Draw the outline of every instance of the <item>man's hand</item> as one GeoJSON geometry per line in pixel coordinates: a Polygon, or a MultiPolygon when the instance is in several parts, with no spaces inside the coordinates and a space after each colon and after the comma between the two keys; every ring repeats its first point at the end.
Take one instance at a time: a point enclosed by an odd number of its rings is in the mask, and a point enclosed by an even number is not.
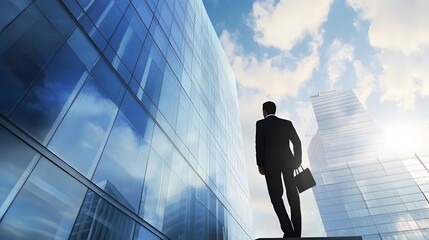
{"type": "Polygon", "coordinates": [[[297,169],[301,166],[302,162],[297,160],[298,159],[294,158],[294,169],[297,169]]]}
{"type": "Polygon", "coordinates": [[[263,175],[265,175],[265,171],[263,167],[259,167],[258,169],[260,174],[263,175]]]}

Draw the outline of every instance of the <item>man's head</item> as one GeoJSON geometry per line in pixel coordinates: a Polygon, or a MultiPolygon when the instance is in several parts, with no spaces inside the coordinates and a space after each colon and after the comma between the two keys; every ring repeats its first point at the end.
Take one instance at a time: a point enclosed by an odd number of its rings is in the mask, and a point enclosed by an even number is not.
{"type": "Polygon", "coordinates": [[[263,107],[262,108],[263,112],[263,116],[265,117],[270,114],[275,114],[276,110],[276,106],[274,102],[270,101],[266,101],[268,102],[263,103],[263,107]]]}

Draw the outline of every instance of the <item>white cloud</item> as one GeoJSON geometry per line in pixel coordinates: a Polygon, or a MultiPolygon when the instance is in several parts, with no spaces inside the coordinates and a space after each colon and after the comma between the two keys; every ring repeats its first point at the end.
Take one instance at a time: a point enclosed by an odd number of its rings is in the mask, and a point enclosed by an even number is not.
{"type": "Polygon", "coordinates": [[[428,28],[429,24],[429,15],[427,14],[429,10],[429,1],[425,0],[379,0],[375,1],[367,0],[346,0],[350,6],[359,11],[360,17],[371,22],[368,32],[369,40],[372,46],[397,50],[401,51],[407,55],[414,51],[419,51],[428,46],[429,40],[428,28]]]}
{"type": "Polygon", "coordinates": [[[378,56],[378,60],[382,66],[383,71],[381,75],[379,84],[382,95],[381,99],[385,101],[394,101],[398,106],[406,108],[413,108],[415,104],[416,95],[429,96],[429,47],[426,51],[422,51],[421,53],[408,56],[401,52],[389,50],[382,50],[378,56]]]}
{"type": "Polygon", "coordinates": [[[281,0],[277,3],[273,0],[259,0],[254,3],[252,11],[250,15],[249,25],[253,28],[255,34],[254,38],[256,42],[268,47],[274,47],[285,51],[289,51],[299,42],[307,36],[314,36],[318,35],[320,26],[326,21],[332,0],[320,0],[316,2],[311,0],[302,0],[298,1],[290,0],[281,0]]]}
{"type": "Polygon", "coordinates": [[[415,103],[416,96],[420,95],[424,97],[429,95],[429,50],[429,16],[427,13],[429,9],[429,1],[423,0],[398,1],[384,0],[375,1],[355,0],[348,0],[347,3],[357,11],[359,12],[360,20],[365,20],[369,22],[368,36],[369,42],[372,46],[379,50],[377,57],[378,62],[382,67],[382,71],[379,77],[379,88],[382,94],[381,99],[385,101],[394,101],[398,106],[406,108],[413,108],[415,103]]]}
{"type": "Polygon", "coordinates": [[[353,62],[353,66],[357,77],[356,89],[355,92],[358,97],[363,105],[364,105],[365,107],[367,98],[371,95],[372,92],[376,91],[376,78],[369,70],[365,68],[361,62],[362,61],[356,60],[353,62]]]}
{"type": "Polygon", "coordinates": [[[327,62],[327,67],[328,77],[329,83],[331,88],[333,88],[335,84],[341,77],[344,73],[346,69],[346,63],[352,61],[353,57],[353,53],[354,49],[352,45],[343,43],[337,39],[335,39],[330,46],[328,50],[329,58],[327,62]]]}
{"type": "Polygon", "coordinates": [[[313,72],[319,65],[319,56],[318,49],[322,42],[322,38],[321,34],[317,35],[309,45],[311,53],[296,61],[296,68],[292,69],[279,67],[277,63],[287,56],[286,54],[272,57],[264,57],[260,59],[251,54],[246,54],[242,51],[241,46],[236,43],[236,37],[224,29],[220,39],[233,69],[237,80],[240,85],[246,88],[255,89],[273,100],[277,101],[287,97],[295,97],[298,93],[300,89],[311,77],[313,72]]]}

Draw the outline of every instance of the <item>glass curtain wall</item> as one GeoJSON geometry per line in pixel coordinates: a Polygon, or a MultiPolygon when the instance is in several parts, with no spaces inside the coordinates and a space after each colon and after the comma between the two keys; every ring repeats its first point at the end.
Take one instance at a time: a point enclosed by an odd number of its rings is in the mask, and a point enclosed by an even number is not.
{"type": "Polygon", "coordinates": [[[386,152],[381,141],[379,129],[351,90],[344,92],[332,92],[321,94],[311,97],[311,111],[308,123],[308,152],[310,164],[314,172],[317,185],[313,190],[325,229],[328,236],[361,236],[365,239],[429,239],[429,170],[429,156],[417,155],[406,157],[399,157],[394,154],[386,152]]]}
{"type": "Polygon", "coordinates": [[[251,215],[238,112],[238,103],[233,73],[201,1],[196,0],[6,0],[0,2],[0,239],[251,239],[251,215]]]}

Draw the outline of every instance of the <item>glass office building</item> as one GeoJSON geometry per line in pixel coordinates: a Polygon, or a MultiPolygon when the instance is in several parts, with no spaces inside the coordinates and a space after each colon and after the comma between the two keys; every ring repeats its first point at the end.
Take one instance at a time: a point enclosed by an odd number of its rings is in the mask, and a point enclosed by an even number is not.
{"type": "Polygon", "coordinates": [[[321,94],[311,97],[311,110],[307,128],[309,160],[317,183],[313,190],[325,229],[328,236],[363,236],[363,239],[429,239],[429,156],[416,155],[408,157],[399,157],[386,151],[383,147],[378,128],[352,91],[332,92],[321,94]]]}
{"type": "Polygon", "coordinates": [[[0,239],[251,239],[250,225],[252,221],[238,113],[238,103],[234,76],[201,0],[1,0],[0,5],[0,239]]]}

